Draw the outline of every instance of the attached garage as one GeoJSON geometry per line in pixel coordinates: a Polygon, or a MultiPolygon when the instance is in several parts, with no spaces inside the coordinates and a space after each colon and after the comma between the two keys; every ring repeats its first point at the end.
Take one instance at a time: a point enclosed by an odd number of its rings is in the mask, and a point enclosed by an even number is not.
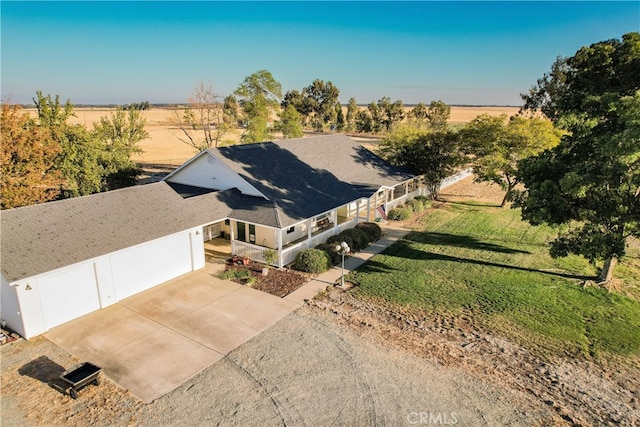
{"type": "Polygon", "coordinates": [[[0,317],[8,327],[26,338],[37,336],[58,325],[113,304],[123,299],[181,275],[205,267],[203,225],[224,221],[230,210],[214,192],[186,199],[163,182],[88,196],[3,211],[1,243],[2,259],[1,306],[0,317]]]}
{"type": "Polygon", "coordinates": [[[35,281],[41,304],[44,323],[48,329],[96,310],[100,308],[99,295],[93,265],[85,264],[69,270],[39,278],[35,281]]]}
{"type": "MultiPolygon", "coordinates": [[[[110,261],[112,272],[115,295],[117,301],[169,280],[192,270],[192,253],[189,233],[181,233],[121,251],[110,256],[110,261]]],[[[202,246],[202,238],[199,242],[202,246]]]]}

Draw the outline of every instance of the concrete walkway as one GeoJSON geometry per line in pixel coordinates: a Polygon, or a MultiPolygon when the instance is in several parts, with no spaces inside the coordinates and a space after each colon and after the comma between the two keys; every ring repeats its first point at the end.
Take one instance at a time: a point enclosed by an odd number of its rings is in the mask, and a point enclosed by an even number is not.
{"type": "MultiPolygon", "coordinates": [[[[344,274],[353,271],[369,260],[373,256],[382,252],[387,248],[404,237],[411,231],[406,229],[395,227],[388,225],[382,225],[383,233],[383,237],[360,252],[345,257],[344,274]]],[[[334,285],[339,282],[342,273],[341,266],[336,266],[312,280],[287,296],[284,299],[300,304],[304,304],[306,300],[310,300],[329,286],[334,285]]]]}

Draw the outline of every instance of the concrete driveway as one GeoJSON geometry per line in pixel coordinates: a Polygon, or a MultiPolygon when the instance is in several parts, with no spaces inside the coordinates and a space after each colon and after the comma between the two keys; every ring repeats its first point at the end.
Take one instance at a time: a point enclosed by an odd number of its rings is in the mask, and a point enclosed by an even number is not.
{"type": "Polygon", "coordinates": [[[217,279],[209,266],[203,270],[188,274],[126,299],[117,304],[92,313],[57,327],[45,334],[48,339],[83,361],[89,361],[102,367],[105,375],[143,401],[148,403],[166,394],[279,320],[300,306],[299,302],[280,298],[228,281],[217,279]]]}

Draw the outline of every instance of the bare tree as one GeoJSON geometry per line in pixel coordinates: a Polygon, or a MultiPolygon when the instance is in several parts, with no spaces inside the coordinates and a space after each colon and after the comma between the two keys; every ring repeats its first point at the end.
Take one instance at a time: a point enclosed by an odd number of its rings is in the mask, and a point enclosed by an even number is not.
{"type": "Polygon", "coordinates": [[[230,130],[231,126],[224,119],[224,114],[223,105],[221,101],[221,96],[215,93],[212,84],[200,81],[194,88],[192,97],[188,99],[189,105],[182,109],[175,110],[176,123],[182,134],[177,138],[182,142],[193,147],[196,151],[202,151],[212,147],[217,147],[221,143],[224,136],[230,130]]]}

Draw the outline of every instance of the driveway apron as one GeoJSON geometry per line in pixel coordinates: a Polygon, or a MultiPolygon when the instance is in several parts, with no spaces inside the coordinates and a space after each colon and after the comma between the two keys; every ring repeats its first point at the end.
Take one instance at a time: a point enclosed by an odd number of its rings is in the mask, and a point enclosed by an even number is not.
{"type": "Polygon", "coordinates": [[[50,330],[45,336],[54,343],[80,359],[101,366],[105,375],[143,401],[148,403],[171,391],[236,348],[299,307],[299,303],[283,299],[215,277],[208,268],[188,274],[128,298],[114,305],[79,318],[50,330]]]}

